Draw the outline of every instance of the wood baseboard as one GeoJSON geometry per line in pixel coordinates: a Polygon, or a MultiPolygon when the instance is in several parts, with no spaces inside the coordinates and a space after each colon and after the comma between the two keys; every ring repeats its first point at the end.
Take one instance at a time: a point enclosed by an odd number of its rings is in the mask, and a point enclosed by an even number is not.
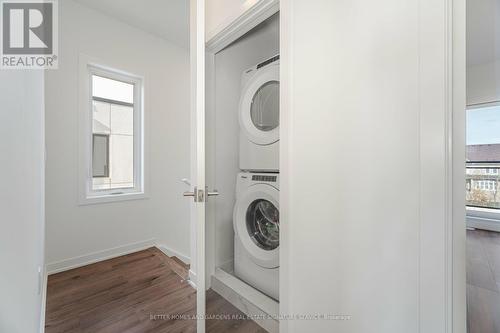
{"type": "Polygon", "coordinates": [[[190,263],[190,257],[186,255],[172,249],[162,244],[160,244],[156,242],[155,245],[155,246],[165,254],[170,257],[176,257],[182,261],[185,264],[189,265],[190,263]]]}

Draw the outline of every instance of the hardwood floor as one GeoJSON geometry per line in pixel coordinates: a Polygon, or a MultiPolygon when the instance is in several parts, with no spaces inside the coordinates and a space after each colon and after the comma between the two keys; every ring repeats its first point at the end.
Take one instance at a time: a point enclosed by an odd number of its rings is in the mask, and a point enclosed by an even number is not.
{"type": "MultiPolygon", "coordinates": [[[[79,332],[84,333],[131,333],[154,332],[196,332],[196,321],[192,319],[195,315],[196,291],[186,282],[188,267],[175,257],[170,258],[154,247],[146,250],[49,276],[47,291],[46,324],[46,333],[79,332]]],[[[228,320],[207,320],[207,332],[222,333],[226,332],[261,333],[267,332],[250,319],[243,319],[244,315],[214,291],[207,291],[207,315],[233,316],[228,320]]]]}
{"type": "Polygon", "coordinates": [[[467,319],[468,333],[500,333],[500,233],[481,230],[467,230],[467,319]]]}

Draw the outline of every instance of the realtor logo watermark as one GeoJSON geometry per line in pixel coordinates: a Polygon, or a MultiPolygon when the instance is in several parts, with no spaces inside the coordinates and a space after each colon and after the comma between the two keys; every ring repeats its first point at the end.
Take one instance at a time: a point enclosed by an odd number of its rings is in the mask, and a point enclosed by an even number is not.
{"type": "Polygon", "coordinates": [[[1,36],[1,57],[0,68],[5,69],[34,69],[38,68],[47,69],[56,69],[58,65],[58,59],[57,55],[58,47],[57,0],[0,0],[1,36]]]}

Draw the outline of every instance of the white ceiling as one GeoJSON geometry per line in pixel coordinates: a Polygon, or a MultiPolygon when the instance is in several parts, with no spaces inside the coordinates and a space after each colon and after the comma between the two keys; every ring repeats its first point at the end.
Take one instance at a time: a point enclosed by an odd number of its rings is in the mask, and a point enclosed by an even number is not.
{"type": "Polygon", "coordinates": [[[104,13],[140,29],[186,48],[189,46],[189,0],[75,0],[79,3],[104,13]]]}
{"type": "Polygon", "coordinates": [[[475,65],[488,63],[500,58],[500,0],[473,0],[467,2],[467,61],[468,65],[475,65]]]}
{"type": "MultiPolygon", "coordinates": [[[[187,48],[189,44],[189,0],[75,0],[80,3],[114,17],[135,27],[187,48]]],[[[474,65],[488,63],[500,58],[500,0],[475,0],[467,2],[467,65],[474,65]]]]}

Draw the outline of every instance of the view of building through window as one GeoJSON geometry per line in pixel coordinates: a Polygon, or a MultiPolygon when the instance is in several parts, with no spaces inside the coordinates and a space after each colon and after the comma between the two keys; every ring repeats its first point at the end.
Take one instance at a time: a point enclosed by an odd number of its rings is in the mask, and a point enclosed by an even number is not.
{"type": "Polygon", "coordinates": [[[500,105],[487,105],[489,106],[471,108],[467,110],[467,155],[466,159],[467,163],[466,176],[466,197],[467,205],[473,207],[478,207],[500,209],[500,192],[499,194],[500,180],[500,105]]]}
{"type": "Polygon", "coordinates": [[[134,84],[127,83],[95,75],[92,75],[92,106],[93,110],[92,129],[92,190],[107,190],[121,188],[134,188],[134,84]]]}

